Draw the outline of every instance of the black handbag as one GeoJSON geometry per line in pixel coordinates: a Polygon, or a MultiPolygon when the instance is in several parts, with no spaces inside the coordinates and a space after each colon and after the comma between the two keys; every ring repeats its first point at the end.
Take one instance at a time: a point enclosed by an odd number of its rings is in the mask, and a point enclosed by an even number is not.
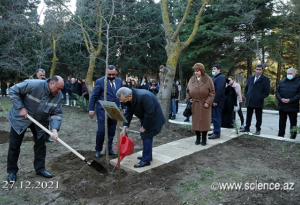
{"type": "Polygon", "coordinates": [[[183,116],[188,117],[190,117],[192,114],[192,108],[191,107],[192,105],[189,100],[187,103],[187,105],[183,113],[183,116]]]}

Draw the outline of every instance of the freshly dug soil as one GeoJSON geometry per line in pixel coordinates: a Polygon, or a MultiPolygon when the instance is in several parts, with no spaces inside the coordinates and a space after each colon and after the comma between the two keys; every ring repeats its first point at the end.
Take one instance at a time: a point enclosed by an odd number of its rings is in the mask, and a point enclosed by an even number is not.
{"type": "MultiPolygon", "coordinates": [[[[46,169],[55,176],[49,180],[36,175],[33,166],[33,148],[34,144],[32,140],[24,141],[22,145],[19,161],[19,169],[17,181],[12,188],[6,185],[4,181],[7,179],[6,166],[8,143],[8,138],[0,144],[0,167],[2,171],[0,175],[3,182],[0,194],[0,204],[60,204],[127,204],[131,205],[140,204],[171,204],[259,204],[298,204],[300,196],[299,188],[300,180],[299,176],[300,162],[300,145],[294,143],[279,141],[257,137],[240,136],[224,143],[179,159],[153,169],[144,173],[127,172],[121,169],[121,191],[119,192],[117,170],[112,174],[101,174],[81,160],[57,142],[47,144],[46,169]],[[212,190],[211,186],[214,182],[221,183],[285,183],[294,184],[293,190],[212,190]],[[28,188],[23,187],[28,184],[28,188]]],[[[97,122],[88,118],[87,114],[78,108],[70,107],[64,107],[64,114],[62,126],[59,135],[64,141],[88,159],[93,160],[94,156],[95,135],[97,128],[97,122]]],[[[163,132],[154,138],[154,146],[158,146],[169,142],[194,135],[189,126],[170,124],[170,128],[164,128],[163,132]]],[[[142,142],[138,133],[128,133],[135,142],[135,152],[142,150],[142,142]]],[[[4,128],[0,133],[1,139],[3,134],[7,137],[10,126],[6,120],[4,128]]],[[[135,119],[129,129],[139,131],[139,121],[135,119]]],[[[107,162],[104,156],[95,160],[105,166],[107,162]]],[[[113,166],[109,165],[108,173],[112,170],[113,166]]],[[[31,140],[29,131],[27,138],[31,140]]]]}

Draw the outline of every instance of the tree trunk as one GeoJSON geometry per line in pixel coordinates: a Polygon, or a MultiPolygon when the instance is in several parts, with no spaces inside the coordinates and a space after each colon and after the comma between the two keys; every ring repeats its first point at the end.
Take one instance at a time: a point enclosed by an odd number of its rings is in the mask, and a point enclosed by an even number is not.
{"type": "Polygon", "coordinates": [[[274,90],[275,89],[274,91],[276,91],[276,89],[281,79],[281,74],[282,64],[283,63],[279,62],[278,63],[277,69],[276,82],[274,90]]]}
{"type": "Polygon", "coordinates": [[[297,64],[298,68],[298,74],[300,74],[300,35],[298,40],[297,47],[297,60],[298,60],[297,62],[298,66],[297,64]]]}
{"type": "Polygon", "coordinates": [[[94,51],[90,56],[89,66],[86,78],[86,84],[89,94],[89,96],[91,96],[93,89],[93,73],[95,65],[95,63],[97,55],[98,55],[96,51],[94,51]]]}
{"type": "Polygon", "coordinates": [[[58,59],[57,57],[55,48],[53,48],[53,52],[52,65],[50,72],[50,79],[54,74],[54,73],[58,59]]]}
{"type": "Polygon", "coordinates": [[[166,119],[166,127],[170,126],[169,125],[168,121],[170,104],[171,94],[171,89],[173,85],[176,69],[178,58],[181,51],[179,39],[175,44],[171,45],[167,45],[166,48],[168,58],[167,60],[166,67],[164,67],[164,71],[161,67],[160,74],[160,90],[158,94],[158,98],[161,104],[163,113],[166,119]]]}
{"type": "Polygon", "coordinates": [[[252,75],[252,61],[251,57],[247,57],[247,80],[249,77],[250,76],[252,75]]]}

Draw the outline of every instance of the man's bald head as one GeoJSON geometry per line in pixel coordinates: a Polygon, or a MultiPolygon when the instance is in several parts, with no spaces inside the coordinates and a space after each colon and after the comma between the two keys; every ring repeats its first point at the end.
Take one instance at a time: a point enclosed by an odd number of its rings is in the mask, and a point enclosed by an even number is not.
{"type": "Polygon", "coordinates": [[[61,91],[64,87],[64,83],[63,78],[57,75],[56,75],[51,78],[50,79],[48,84],[50,91],[53,95],[55,95],[61,91]]]}

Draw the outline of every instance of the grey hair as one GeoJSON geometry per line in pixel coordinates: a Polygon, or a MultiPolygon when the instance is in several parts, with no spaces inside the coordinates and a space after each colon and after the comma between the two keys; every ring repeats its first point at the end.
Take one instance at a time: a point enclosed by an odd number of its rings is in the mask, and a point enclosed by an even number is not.
{"type": "Polygon", "coordinates": [[[43,69],[37,69],[36,71],[36,75],[38,72],[42,72],[45,73],[45,70],[43,69]]]}
{"type": "Polygon", "coordinates": [[[296,69],[295,69],[291,67],[291,68],[288,69],[287,72],[289,71],[293,71],[296,75],[296,69]]]}
{"type": "Polygon", "coordinates": [[[132,90],[126,87],[122,87],[117,91],[116,95],[119,99],[121,96],[122,93],[124,97],[127,98],[130,96],[128,95],[132,95],[132,90]]]}

